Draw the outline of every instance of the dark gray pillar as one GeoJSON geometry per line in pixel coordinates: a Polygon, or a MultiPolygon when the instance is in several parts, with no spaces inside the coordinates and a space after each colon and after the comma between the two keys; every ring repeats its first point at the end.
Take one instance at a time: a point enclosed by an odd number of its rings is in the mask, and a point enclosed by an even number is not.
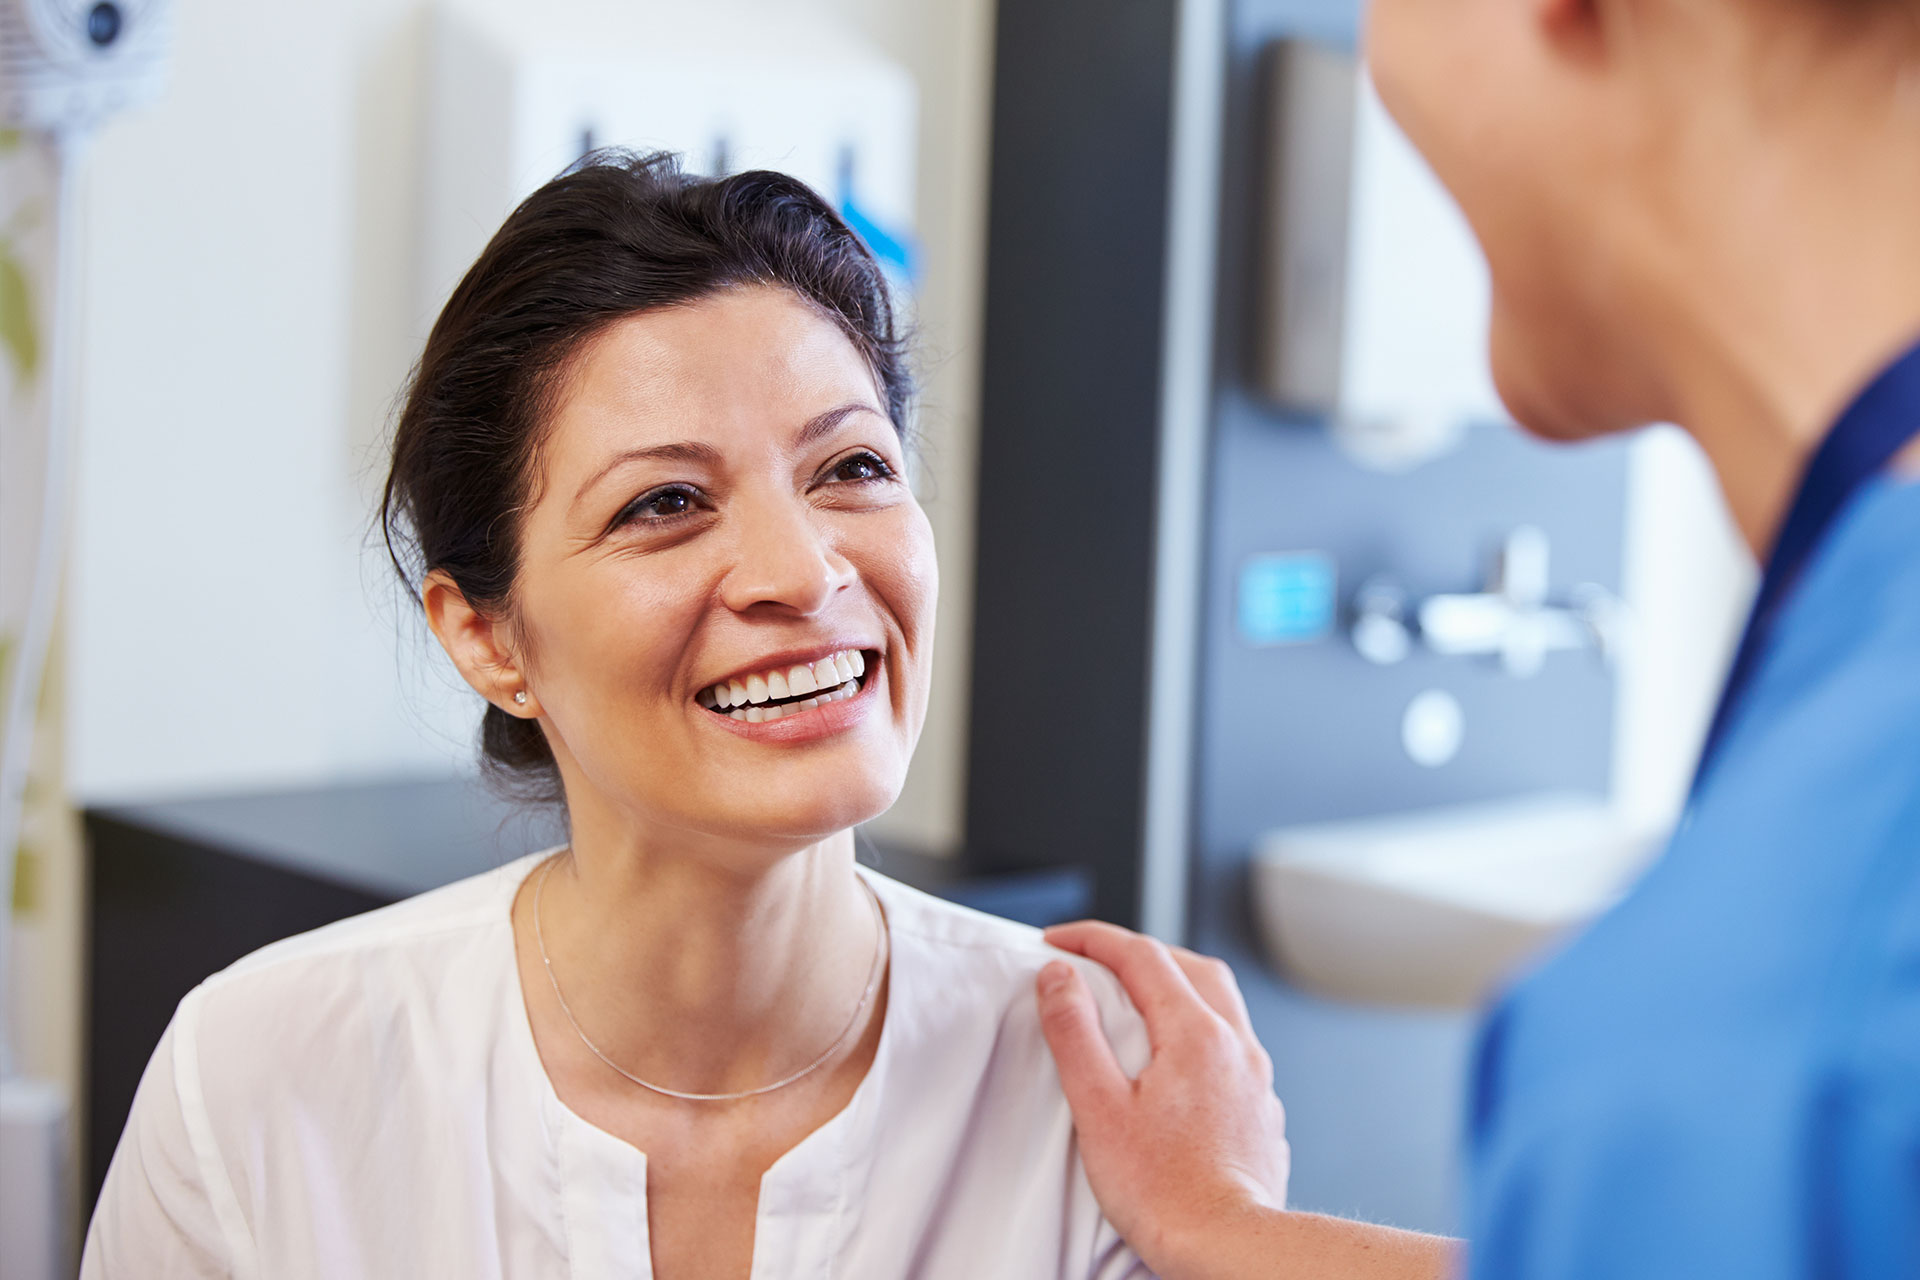
{"type": "Polygon", "coordinates": [[[968,855],[985,868],[1081,863],[1094,870],[1096,913],[1127,924],[1140,921],[1149,670],[1160,414],[1177,0],[1015,0],[1000,7],[997,36],[979,473],[977,579],[966,819],[968,855]]]}

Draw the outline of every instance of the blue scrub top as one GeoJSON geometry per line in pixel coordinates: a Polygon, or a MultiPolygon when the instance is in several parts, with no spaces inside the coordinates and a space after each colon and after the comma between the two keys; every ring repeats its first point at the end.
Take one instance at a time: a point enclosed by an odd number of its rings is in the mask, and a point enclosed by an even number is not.
{"type": "MultiPolygon", "coordinates": [[[[1920,1277],[1920,483],[1883,476],[1856,493],[1786,602],[1736,715],[1670,849],[1622,904],[1518,985],[1492,1016],[1481,1038],[1471,1101],[1470,1271],[1485,1280],[1843,1277],[1920,1277]]],[[[1920,428],[1920,397],[1900,397],[1880,408],[1920,428]]]]}

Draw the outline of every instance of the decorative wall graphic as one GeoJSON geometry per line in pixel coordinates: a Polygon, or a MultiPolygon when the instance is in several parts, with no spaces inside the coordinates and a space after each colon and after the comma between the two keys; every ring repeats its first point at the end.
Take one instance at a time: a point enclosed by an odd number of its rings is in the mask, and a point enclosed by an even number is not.
{"type": "Polygon", "coordinates": [[[65,1046],[27,1039],[23,1029],[43,1025],[47,1009],[72,993],[47,971],[60,965],[43,938],[64,873],[79,862],[78,845],[59,770],[62,701],[46,667],[55,618],[65,473],[60,396],[64,345],[55,336],[57,297],[66,269],[60,224],[63,158],[46,136],[0,131],[0,717],[0,975],[0,1087],[7,1095],[5,1143],[12,1149],[0,1187],[0,1251],[9,1274],[32,1280],[68,1273],[66,1235],[70,1133],[66,1092],[41,1076],[58,1077],[65,1046]]]}
{"type": "MultiPolygon", "coordinates": [[[[38,567],[43,558],[53,383],[48,366],[58,250],[55,219],[59,195],[59,160],[52,145],[41,136],[0,131],[0,407],[0,608],[0,699],[4,699],[5,736],[0,743],[0,884],[7,886],[6,900],[20,906],[31,877],[15,882],[22,805],[26,788],[28,735],[15,732],[16,725],[31,726],[40,708],[40,656],[46,637],[33,635],[38,567]]],[[[7,957],[0,957],[0,975],[7,973],[7,957]]]]}
{"type": "Polygon", "coordinates": [[[36,929],[58,914],[47,886],[59,882],[69,907],[77,903],[78,842],[60,778],[62,699],[47,672],[63,573],[72,487],[75,263],[73,176],[85,136],[106,118],[158,94],[164,81],[173,0],[123,0],[89,5],[41,0],[0,0],[0,728],[0,1084],[8,1159],[0,1168],[0,1254],[15,1280],[47,1280],[70,1273],[67,1201],[71,1135],[66,1122],[75,1067],[41,1023],[27,1024],[22,1008],[71,998],[45,971],[72,973],[36,929]],[[31,1056],[15,1049],[25,1024],[38,1030],[31,1056]],[[27,1069],[66,1077],[66,1083],[30,1078],[27,1069]]]}
{"type": "Polygon", "coordinates": [[[776,8],[712,3],[677,10],[569,4],[558,9],[483,3],[436,13],[430,37],[420,234],[419,313],[431,317],[505,215],[538,185],[597,146],[673,151],[692,172],[716,175],[763,167],[796,176],[834,203],[899,284],[912,286],[919,257],[912,237],[918,91],[911,75],[851,32],[776,8]]]}

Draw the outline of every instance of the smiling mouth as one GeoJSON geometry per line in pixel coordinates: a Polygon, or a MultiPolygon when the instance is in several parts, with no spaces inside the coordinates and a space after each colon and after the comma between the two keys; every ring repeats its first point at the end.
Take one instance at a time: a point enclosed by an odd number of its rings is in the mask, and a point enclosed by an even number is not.
{"type": "Polygon", "coordinates": [[[845,650],[809,664],[778,667],[721,682],[701,690],[695,699],[701,706],[717,714],[752,724],[777,720],[857,695],[865,683],[868,659],[863,650],[845,650]]]}

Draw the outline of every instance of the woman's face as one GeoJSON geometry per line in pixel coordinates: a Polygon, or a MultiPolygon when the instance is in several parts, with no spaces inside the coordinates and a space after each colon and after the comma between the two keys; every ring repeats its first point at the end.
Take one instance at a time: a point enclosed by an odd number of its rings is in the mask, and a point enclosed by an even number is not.
{"type": "Polygon", "coordinates": [[[580,353],[552,419],[532,507],[525,515],[511,632],[520,670],[557,758],[576,822],[587,804],[652,833],[799,846],[876,816],[897,798],[926,710],[937,576],[930,526],[906,483],[903,448],[866,361],[836,325],[783,288],[745,287],[619,321],[580,353]]]}

